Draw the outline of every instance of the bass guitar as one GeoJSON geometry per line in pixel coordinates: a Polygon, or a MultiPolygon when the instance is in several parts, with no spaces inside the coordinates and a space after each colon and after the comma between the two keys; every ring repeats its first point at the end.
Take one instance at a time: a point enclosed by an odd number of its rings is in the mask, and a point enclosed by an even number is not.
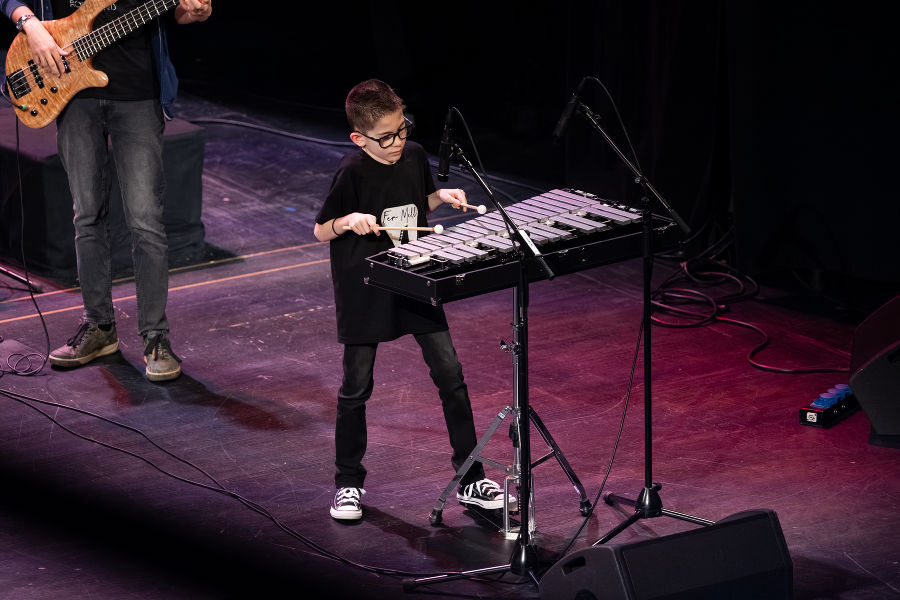
{"type": "Polygon", "coordinates": [[[66,18],[41,22],[59,46],[70,53],[62,57],[64,71],[60,77],[45,68],[40,67],[34,62],[24,31],[14,38],[6,58],[7,87],[20,121],[30,128],[41,128],[53,121],[75,94],[88,87],[104,87],[109,83],[108,75],[92,67],[92,57],[115,42],[178,5],[179,0],[150,0],[95,30],[91,29],[95,18],[101,11],[114,4],[116,0],[85,0],[77,10],[66,18]]]}

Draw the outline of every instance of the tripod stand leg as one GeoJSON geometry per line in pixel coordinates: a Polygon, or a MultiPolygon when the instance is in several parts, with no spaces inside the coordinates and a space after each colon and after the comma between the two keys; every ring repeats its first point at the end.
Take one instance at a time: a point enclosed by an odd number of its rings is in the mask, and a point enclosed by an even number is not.
{"type": "Polygon", "coordinates": [[[615,504],[629,504],[635,507],[636,512],[640,513],[642,517],[648,517],[667,516],[700,525],[706,526],[715,524],[715,521],[663,508],[658,493],[662,486],[658,483],[654,483],[651,488],[643,490],[638,500],[634,500],[616,495],[610,493],[604,496],[604,501],[611,506],[615,504]]]}
{"type": "MultiPolygon", "coordinates": [[[[582,515],[586,516],[590,513],[591,507],[591,503],[586,494],[584,487],[574,472],[561,450],[548,430],[534,409],[529,406],[529,416],[544,441],[552,450],[551,454],[554,456],[578,494],[580,495],[580,504],[579,508],[582,515]]],[[[548,457],[543,457],[533,464],[534,467],[548,457]]]]}
{"type": "Polygon", "coordinates": [[[636,512],[622,522],[602,537],[597,540],[592,546],[600,545],[605,543],[629,527],[641,518],[641,513],[636,511],[636,512]]]}
{"type": "MultiPolygon", "coordinates": [[[[429,519],[431,526],[438,526],[442,520],[442,509],[447,499],[454,491],[475,461],[494,466],[509,472],[509,468],[481,456],[481,452],[504,420],[512,411],[512,407],[507,406],[499,412],[492,423],[446,487],[436,502],[429,519]]],[[[508,525],[508,517],[504,517],[504,529],[508,525]]],[[[508,515],[508,506],[504,507],[504,515],[508,515]]]]}
{"type": "Polygon", "coordinates": [[[510,565],[499,565],[501,566],[489,567],[456,573],[446,574],[415,579],[404,579],[402,582],[403,590],[408,592],[420,585],[424,585],[484,575],[501,572],[505,572],[510,570],[510,565]]]}
{"type": "Polygon", "coordinates": [[[623,504],[629,504],[634,507],[635,513],[625,521],[602,537],[594,545],[602,544],[609,540],[639,519],[666,516],[700,525],[707,526],[715,524],[714,521],[663,508],[658,493],[662,486],[655,481],[650,487],[644,487],[637,500],[633,500],[609,493],[604,496],[604,500],[608,505],[623,504]]]}
{"type": "Polygon", "coordinates": [[[17,274],[1,266],[0,267],[0,274],[5,275],[14,280],[22,284],[27,286],[33,293],[39,293],[43,290],[38,285],[32,284],[29,280],[24,277],[17,274]]]}

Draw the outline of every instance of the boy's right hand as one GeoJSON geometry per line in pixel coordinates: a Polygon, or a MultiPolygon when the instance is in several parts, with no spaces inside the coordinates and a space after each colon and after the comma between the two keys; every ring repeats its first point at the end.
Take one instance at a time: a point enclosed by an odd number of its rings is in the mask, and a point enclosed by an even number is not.
{"type": "Polygon", "coordinates": [[[380,230],[373,229],[377,224],[377,220],[374,215],[362,213],[352,213],[347,216],[347,221],[346,226],[350,227],[350,230],[360,235],[365,235],[371,233],[375,233],[375,235],[380,235],[380,230]]]}

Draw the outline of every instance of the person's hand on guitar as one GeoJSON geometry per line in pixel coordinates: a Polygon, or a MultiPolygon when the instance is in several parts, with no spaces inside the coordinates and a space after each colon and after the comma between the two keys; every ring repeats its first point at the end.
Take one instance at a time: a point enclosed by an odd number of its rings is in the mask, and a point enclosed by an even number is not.
{"type": "Polygon", "coordinates": [[[175,19],[178,24],[186,24],[205,21],[211,15],[212,11],[211,0],[180,0],[179,6],[175,9],[175,19]]]}
{"type": "Polygon", "coordinates": [[[62,58],[69,53],[60,47],[38,18],[32,18],[25,21],[22,27],[22,32],[26,34],[27,41],[33,58],[38,67],[45,68],[58,77],[62,75],[65,69],[62,58]]]}

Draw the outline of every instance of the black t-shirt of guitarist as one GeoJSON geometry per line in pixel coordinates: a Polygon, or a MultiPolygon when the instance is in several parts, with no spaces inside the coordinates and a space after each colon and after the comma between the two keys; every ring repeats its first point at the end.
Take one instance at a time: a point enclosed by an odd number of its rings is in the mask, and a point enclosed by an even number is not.
{"type": "MultiPolygon", "coordinates": [[[[120,100],[143,100],[159,98],[159,86],[154,67],[152,51],[152,34],[159,25],[156,20],[151,20],[100,51],[93,58],[93,67],[106,73],[109,79],[108,86],[88,88],[79,93],[77,97],[84,97],[120,100]]],[[[144,4],[147,0],[119,0],[100,12],[95,19],[93,25],[94,30],[124,15],[129,11],[144,4]]],[[[55,19],[61,19],[70,15],[81,6],[83,0],[51,0],[55,19]]],[[[58,40],[63,46],[72,40],[58,40]]],[[[70,55],[70,60],[77,60],[75,56],[70,55]]]]}

